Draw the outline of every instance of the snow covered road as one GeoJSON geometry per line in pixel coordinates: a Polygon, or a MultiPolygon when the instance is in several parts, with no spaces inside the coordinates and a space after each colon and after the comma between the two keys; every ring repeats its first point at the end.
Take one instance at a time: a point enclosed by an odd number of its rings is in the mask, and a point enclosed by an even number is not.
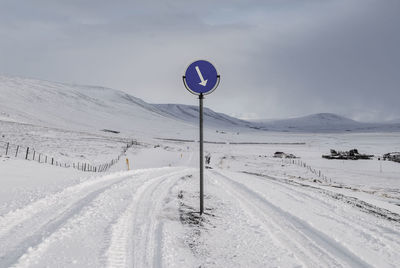
{"type": "Polygon", "coordinates": [[[8,213],[0,217],[0,267],[33,267],[74,265],[82,267],[98,267],[106,264],[111,267],[127,267],[133,264],[137,267],[153,266],[154,235],[156,235],[157,222],[156,218],[159,213],[160,203],[165,197],[170,187],[180,178],[189,173],[188,169],[180,168],[162,168],[158,169],[116,173],[99,178],[95,178],[67,188],[60,192],[46,197],[24,207],[8,213]]]}
{"type": "Polygon", "coordinates": [[[218,169],[206,170],[206,194],[205,199],[206,213],[202,219],[196,213],[198,205],[198,178],[196,169],[183,167],[169,167],[120,172],[91,178],[65,188],[0,216],[0,267],[229,267],[395,267],[400,265],[400,222],[396,214],[380,208],[371,209],[374,205],[319,188],[270,177],[218,169]]]}
{"type": "MultiPolygon", "coordinates": [[[[397,267],[400,262],[400,221],[390,221],[383,217],[367,213],[362,208],[347,202],[343,199],[337,199],[308,187],[297,186],[279,182],[274,179],[261,178],[256,176],[219,170],[210,172],[208,188],[211,192],[218,192],[219,198],[223,198],[225,204],[229,204],[233,209],[225,219],[226,232],[234,234],[229,240],[231,244],[242,245],[230,255],[236,256],[234,262],[227,257],[224,264],[221,259],[217,260],[215,267],[228,264],[232,266],[253,267],[289,266],[318,267],[397,267]],[[258,252],[258,258],[247,256],[248,252],[258,252]],[[245,243],[247,253],[242,252],[245,243]],[[247,237],[253,237],[250,241],[247,237]]],[[[221,232],[217,226],[215,233],[221,232]]]]}

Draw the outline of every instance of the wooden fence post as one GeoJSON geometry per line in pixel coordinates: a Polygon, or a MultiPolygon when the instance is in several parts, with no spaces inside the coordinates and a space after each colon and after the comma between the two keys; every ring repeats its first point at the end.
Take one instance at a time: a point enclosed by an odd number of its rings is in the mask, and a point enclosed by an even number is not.
{"type": "Polygon", "coordinates": [[[26,154],[25,160],[26,159],[27,161],[29,152],[29,147],[27,147],[26,154]]]}
{"type": "Polygon", "coordinates": [[[7,157],[9,146],[9,142],[7,142],[6,151],[6,155],[7,157]]]}
{"type": "Polygon", "coordinates": [[[17,157],[19,148],[19,145],[17,145],[17,147],[15,157],[17,157]]]}

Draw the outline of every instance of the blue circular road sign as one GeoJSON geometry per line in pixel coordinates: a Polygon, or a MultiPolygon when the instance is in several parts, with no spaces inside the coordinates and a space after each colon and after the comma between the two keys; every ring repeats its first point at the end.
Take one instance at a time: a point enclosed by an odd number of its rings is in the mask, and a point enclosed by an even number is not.
{"type": "Polygon", "coordinates": [[[209,94],[215,90],[219,83],[220,77],[217,72],[216,68],[209,62],[204,60],[199,60],[190,64],[187,68],[184,77],[183,77],[186,88],[192,93],[196,95],[204,95],[209,94]]]}

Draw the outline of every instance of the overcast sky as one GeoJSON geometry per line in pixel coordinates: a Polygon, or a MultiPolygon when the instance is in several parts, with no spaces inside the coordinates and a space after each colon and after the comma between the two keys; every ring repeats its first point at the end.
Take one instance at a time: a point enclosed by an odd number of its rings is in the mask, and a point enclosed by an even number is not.
{"type": "Polygon", "coordinates": [[[188,64],[195,59],[207,59],[214,63],[222,77],[220,87],[205,99],[205,105],[217,111],[244,118],[281,118],[298,116],[321,112],[330,112],[365,121],[383,120],[400,118],[400,0],[228,0],[174,1],[156,0],[141,1],[77,0],[0,0],[0,73],[63,82],[106,86],[125,91],[148,102],[197,104],[197,99],[184,89],[181,78],[188,64]]]}

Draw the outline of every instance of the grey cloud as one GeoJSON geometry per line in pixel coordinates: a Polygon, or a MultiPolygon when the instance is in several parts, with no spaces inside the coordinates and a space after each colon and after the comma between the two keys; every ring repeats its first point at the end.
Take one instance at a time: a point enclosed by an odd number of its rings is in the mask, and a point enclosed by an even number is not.
{"type": "Polygon", "coordinates": [[[271,62],[264,71],[269,82],[273,87],[279,88],[282,99],[294,106],[304,106],[303,113],[317,112],[323,109],[347,115],[360,119],[373,120],[400,114],[400,106],[398,106],[400,77],[399,69],[400,65],[400,54],[398,50],[400,46],[400,35],[396,33],[400,22],[400,17],[396,15],[400,9],[400,2],[388,1],[383,4],[373,1],[368,7],[353,13],[349,16],[325,25],[312,33],[307,33],[305,38],[291,40],[267,51],[264,58],[271,62]]]}
{"type": "Polygon", "coordinates": [[[222,77],[221,87],[207,98],[206,105],[219,111],[231,114],[264,117],[281,117],[301,115],[317,112],[334,112],[364,120],[399,118],[400,109],[396,102],[399,98],[400,40],[397,29],[400,24],[398,13],[400,5],[397,1],[354,0],[302,1],[167,1],[55,1],[45,0],[31,1],[5,0],[0,5],[0,72],[66,82],[103,85],[121,89],[151,102],[177,102],[195,104],[196,100],[185,91],[180,80],[185,67],[192,59],[205,58],[215,62],[222,77]]]}

